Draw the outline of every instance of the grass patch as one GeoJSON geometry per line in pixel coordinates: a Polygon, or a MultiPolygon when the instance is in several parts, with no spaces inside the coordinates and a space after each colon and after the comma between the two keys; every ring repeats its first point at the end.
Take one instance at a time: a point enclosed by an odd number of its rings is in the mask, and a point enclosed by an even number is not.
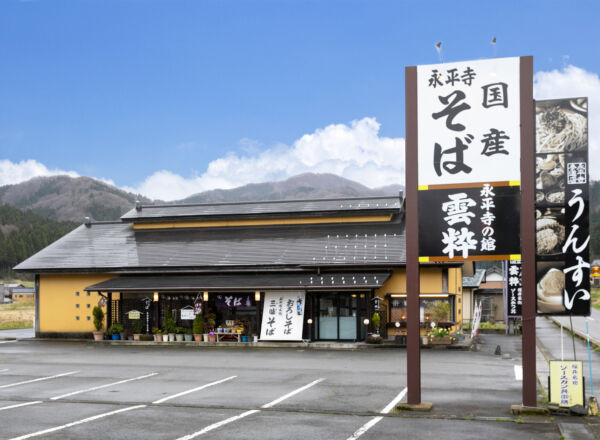
{"type": "Polygon", "coordinates": [[[0,304],[0,330],[27,328],[33,328],[33,319],[35,311],[35,302],[16,302],[11,304],[0,304]]]}
{"type": "Polygon", "coordinates": [[[591,303],[594,308],[599,309],[600,309],[600,288],[592,288],[591,291],[591,303]]]}
{"type": "Polygon", "coordinates": [[[20,284],[24,286],[25,287],[32,288],[36,285],[34,281],[30,281],[17,279],[2,279],[1,278],[0,283],[11,284],[20,284]]]}

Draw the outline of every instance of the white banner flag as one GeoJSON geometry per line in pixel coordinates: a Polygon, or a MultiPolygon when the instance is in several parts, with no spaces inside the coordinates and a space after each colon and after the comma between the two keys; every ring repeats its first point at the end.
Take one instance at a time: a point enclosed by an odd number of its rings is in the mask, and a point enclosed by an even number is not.
{"type": "Polygon", "coordinates": [[[265,292],[265,296],[260,340],[289,341],[298,341],[302,340],[303,320],[305,305],[305,292],[265,292]]]}

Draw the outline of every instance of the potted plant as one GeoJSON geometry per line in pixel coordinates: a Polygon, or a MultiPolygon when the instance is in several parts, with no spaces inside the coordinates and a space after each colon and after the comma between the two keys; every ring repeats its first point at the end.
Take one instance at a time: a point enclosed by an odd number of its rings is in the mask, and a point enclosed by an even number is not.
{"type": "Polygon", "coordinates": [[[143,329],[143,325],[141,319],[136,319],[135,321],[134,319],[132,324],[134,335],[133,333],[134,341],[140,341],[140,336],[142,333],[143,329]]]}
{"type": "Polygon", "coordinates": [[[163,340],[162,330],[156,326],[153,330],[155,343],[156,342],[162,342],[163,340]]]}
{"type": "Polygon", "coordinates": [[[193,335],[195,341],[197,342],[201,342],[203,337],[204,331],[204,319],[202,315],[198,313],[195,317],[193,324],[193,335]]]}
{"type": "Polygon", "coordinates": [[[189,342],[193,341],[193,330],[190,328],[186,328],[185,330],[184,337],[184,341],[189,342]]]}
{"type": "Polygon", "coordinates": [[[185,328],[180,327],[176,327],[176,340],[177,342],[181,342],[184,341],[185,328]]]}
{"type": "Polygon", "coordinates": [[[120,335],[123,331],[123,327],[120,323],[116,322],[110,326],[108,330],[109,334],[111,334],[112,338],[112,340],[118,340],[120,339],[120,335]]]}
{"type": "Polygon", "coordinates": [[[212,330],[208,335],[208,341],[211,342],[216,342],[217,338],[217,336],[212,330]]]}
{"type": "Polygon", "coordinates": [[[165,314],[163,323],[163,327],[164,335],[163,340],[174,342],[175,340],[175,334],[177,327],[171,311],[170,307],[165,308],[165,314]],[[166,340],[164,336],[168,336],[166,340]]]}
{"type": "Polygon", "coordinates": [[[372,318],[372,323],[376,334],[379,335],[380,331],[380,315],[376,312],[374,312],[372,318]]]}
{"type": "Polygon", "coordinates": [[[452,343],[452,340],[447,329],[438,327],[432,331],[432,337],[430,343],[433,345],[448,345],[452,343]]]}
{"type": "Polygon", "coordinates": [[[101,330],[103,326],[104,317],[104,313],[101,307],[95,306],[92,311],[93,317],[93,322],[95,330],[93,333],[94,339],[95,341],[99,341],[103,340],[103,333],[101,330]]]}

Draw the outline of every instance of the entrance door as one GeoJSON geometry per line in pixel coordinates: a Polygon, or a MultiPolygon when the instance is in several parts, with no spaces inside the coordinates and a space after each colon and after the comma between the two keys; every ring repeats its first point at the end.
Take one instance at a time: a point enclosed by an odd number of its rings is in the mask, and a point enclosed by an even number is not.
{"type": "Polygon", "coordinates": [[[316,339],[327,340],[357,340],[357,329],[362,315],[359,311],[358,304],[358,295],[347,293],[321,293],[316,296],[318,315],[316,329],[316,339]]]}

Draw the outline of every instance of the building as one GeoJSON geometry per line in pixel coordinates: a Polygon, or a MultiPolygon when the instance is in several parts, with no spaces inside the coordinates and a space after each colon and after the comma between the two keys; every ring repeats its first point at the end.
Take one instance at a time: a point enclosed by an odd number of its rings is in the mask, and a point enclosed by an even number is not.
{"type": "Polygon", "coordinates": [[[14,302],[33,302],[35,298],[35,288],[24,287],[13,287],[11,290],[11,297],[14,302]]]}
{"type": "MultiPolygon", "coordinates": [[[[391,338],[406,331],[405,243],[403,197],[373,197],[367,198],[183,205],[138,205],[115,222],[87,222],[14,268],[16,271],[34,273],[36,281],[36,333],[38,337],[90,336],[93,329],[92,308],[100,302],[107,314],[106,326],[118,321],[129,329],[141,318],[145,331],[162,326],[169,311],[180,326],[190,328],[194,314],[202,312],[206,325],[223,328],[242,322],[246,330],[265,339],[278,314],[283,315],[283,309],[299,321],[294,331],[296,339],[347,341],[364,340],[368,331],[374,331],[372,319],[376,309],[381,319],[379,330],[384,337],[391,338]],[[295,294],[292,314],[288,296],[295,294]]],[[[421,268],[421,308],[422,332],[434,318],[453,330],[462,320],[462,268],[460,264],[432,264],[421,268]],[[447,316],[440,318],[433,307],[446,302],[447,316]]],[[[292,321],[283,324],[289,332],[292,321]]]]}
{"type": "Polygon", "coordinates": [[[502,269],[497,266],[493,266],[486,269],[482,268],[477,268],[476,262],[467,262],[464,266],[463,287],[464,305],[463,323],[466,324],[473,320],[475,305],[481,303],[482,308],[481,317],[481,322],[504,322],[505,318],[504,290],[505,284],[505,277],[502,269]]]}

